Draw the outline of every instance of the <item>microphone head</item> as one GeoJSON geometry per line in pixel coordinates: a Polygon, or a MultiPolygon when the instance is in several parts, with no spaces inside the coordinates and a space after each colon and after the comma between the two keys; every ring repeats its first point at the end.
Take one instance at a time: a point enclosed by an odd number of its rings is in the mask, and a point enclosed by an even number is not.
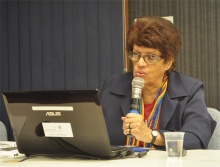
{"type": "Polygon", "coordinates": [[[136,87],[142,89],[144,86],[144,79],[140,77],[135,77],[132,81],[132,87],[136,87]]]}

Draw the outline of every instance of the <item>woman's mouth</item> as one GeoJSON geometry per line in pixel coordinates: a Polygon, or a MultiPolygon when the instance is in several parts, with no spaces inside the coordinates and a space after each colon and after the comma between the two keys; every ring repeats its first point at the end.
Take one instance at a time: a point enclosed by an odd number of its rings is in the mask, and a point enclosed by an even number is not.
{"type": "Polygon", "coordinates": [[[139,72],[135,72],[135,76],[138,77],[142,77],[146,74],[144,72],[138,71],[139,72]]]}

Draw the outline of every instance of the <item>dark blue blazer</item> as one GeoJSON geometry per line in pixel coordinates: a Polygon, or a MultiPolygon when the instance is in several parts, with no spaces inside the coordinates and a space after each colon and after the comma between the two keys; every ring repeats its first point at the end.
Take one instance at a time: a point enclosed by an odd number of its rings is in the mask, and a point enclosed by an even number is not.
{"type": "MultiPolygon", "coordinates": [[[[186,76],[175,71],[174,71],[169,74],[169,79],[167,91],[164,98],[162,105],[162,111],[160,117],[160,125],[159,130],[161,134],[167,131],[181,131],[185,132],[184,141],[184,148],[189,149],[202,149],[207,148],[210,139],[216,125],[216,123],[207,112],[207,107],[204,100],[204,87],[202,82],[196,79],[186,76]]],[[[126,137],[123,133],[122,127],[122,123],[121,117],[126,115],[129,111],[130,107],[131,91],[131,82],[133,78],[132,73],[128,73],[110,77],[105,81],[102,88],[100,92],[103,108],[105,118],[111,144],[114,145],[124,145],[126,137]]]]}

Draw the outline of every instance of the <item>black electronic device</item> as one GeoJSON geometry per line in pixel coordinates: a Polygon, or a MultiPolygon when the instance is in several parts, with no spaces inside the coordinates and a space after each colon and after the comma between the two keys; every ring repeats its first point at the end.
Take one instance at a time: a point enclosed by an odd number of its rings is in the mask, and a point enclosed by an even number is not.
{"type": "Polygon", "coordinates": [[[111,148],[108,135],[99,95],[99,91],[95,89],[96,90],[80,90],[46,91],[33,91],[11,92],[3,92],[3,97],[16,143],[19,152],[28,156],[33,155],[39,155],[44,154],[44,155],[67,156],[75,156],[93,158],[109,159],[133,153],[132,152],[131,148],[119,147],[115,151],[111,148]]]}

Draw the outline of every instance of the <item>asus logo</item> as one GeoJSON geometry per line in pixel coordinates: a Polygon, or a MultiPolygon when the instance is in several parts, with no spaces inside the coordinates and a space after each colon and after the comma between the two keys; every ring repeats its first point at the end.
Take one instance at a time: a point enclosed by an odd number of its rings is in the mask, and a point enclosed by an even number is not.
{"type": "Polygon", "coordinates": [[[48,112],[47,111],[46,116],[61,116],[61,112],[48,112]]]}

